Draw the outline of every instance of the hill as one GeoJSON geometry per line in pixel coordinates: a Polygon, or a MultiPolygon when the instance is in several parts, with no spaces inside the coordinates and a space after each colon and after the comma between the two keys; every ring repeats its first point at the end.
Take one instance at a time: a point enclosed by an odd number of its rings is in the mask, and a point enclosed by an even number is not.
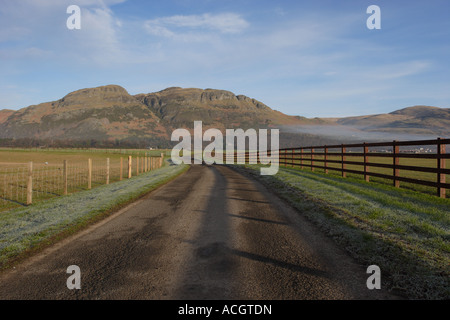
{"type": "Polygon", "coordinates": [[[17,139],[24,138],[47,139],[92,139],[103,140],[128,138],[134,134],[144,138],[154,135],[161,137],[166,137],[165,128],[158,124],[159,120],[148,108],[140,103],[124,89],[120,86],[111,85],[95,88],[78,90],[69,94],[57,101],[44,103],[27,107],[10,114],[8,118],[0,124],[0,137],[17,139]]]}
{"type": "Polygon", "coordinates": [[[135,96],[137,100],[149,107],[149,109],[161,119],[163,123],[174,128],[192,128],[194,120],[202,120],[205,128],[211,127],[223,130],[227,128],[241,128],[245,129],[252,128],[272,127],[280,125],[300,125],[312,122],[311,120],[301,119],[297,117],[286,115],[278,111],[273,110],[262,102],[256,100],[243,95],[236,95],[230,91],[210,89],[201,89],[191,88],[185,89],[177,87],[171,87],[156,93],[144,94],[140,94],[135,96]]]}
{"type": "Polygon", "coordinates": [[[56,101],[42,103],[17,110],[0,110],[0,144],[6,141],[11,144],[17,144],[19,140],[25,140],[28,145],[54,144],[63,141],[65,145],[73,145],[83,141],[83,146],[98,146],[99,141],[104,146],[120,146],[132,144],[140,147],[153,146],[169,147],[174,144],[170,141],[172,131],[178,128],[184,128],[193,131],[193,121],[202,120],[204,129],[215,128],[222,130],[230,128],[281,128],[280,145],[288,147],[309,144],[330,144],[349,139],[336,134],[343,129],[350,130],[353,136],[359,136],[363,139],[362,133],[381,132],[387,133],[424,134],[443,136],[450,136],[450,109],[422,106],[411,107],[384,114],[331,119],[321,118],[308,119],[300,116],[289,116],[273,109],[258,100],[224,90],[171,87],[158,92],[131,95],[123,88],[117,85],[108,85],[99,87],[82,89],[70,93],[56,101]]]}
{"type": "Polygon", "coordinates": [[[341,125],[354,127],[367,132],[381,132],[402,133],[430,135],[445,136],[450,136],[450,108],[440,108],[428,106],[414,106],[395,111],[387,114],[383,114],[335,119],[336,123],[341,125]]]}
{"type": "Polygon", "coordinates": [[[143,141],[147,144],[167,145],[170,140],[171,132],[178,127],[192,129],[194,120],[202,120],[205,128],[212,127],[220,129],[233,128],[264,128],[282,125],[301,125],[315,121],[299,117],[289,116],[277,111],[254,99],[222,90],[171,87],[155,93],[131,95],[122,87],[115,85],[108,85],[95,88],[82,89],[70,93],[58,100],[30,106],[17,111],[7,110],[0,111],[0,139],[66,140],[75,141],[85,140],[108,141],[143,141]]]}

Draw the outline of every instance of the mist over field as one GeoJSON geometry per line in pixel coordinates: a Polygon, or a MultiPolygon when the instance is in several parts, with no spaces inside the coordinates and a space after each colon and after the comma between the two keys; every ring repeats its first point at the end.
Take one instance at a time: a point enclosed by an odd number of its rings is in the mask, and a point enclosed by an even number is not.
{"type": "Polygon", "coordinates": [[[421,134],[399,133],[375,131],[364,131],[360,128],[356,126],[326,125],[306,125],[304,126],[284,126],[281,130],[291,133],[295,133],[308,134],[330,138],[334,140],[341,140],[347,143],[352,141],[359,142],[378,142],[398,140],[398,141],[407,140],[419,140],[436,139],[438,136],[430,134],[421,134]]]}

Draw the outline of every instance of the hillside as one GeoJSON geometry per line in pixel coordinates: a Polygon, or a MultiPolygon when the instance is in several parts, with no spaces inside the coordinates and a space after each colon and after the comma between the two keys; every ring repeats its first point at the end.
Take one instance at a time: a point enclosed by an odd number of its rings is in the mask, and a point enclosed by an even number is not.
{"type": "Polygon", "coordinates": [[[14,112],[15,114],[15,111],[13,110],[3,109],[5,110],[0,110],[0,124],[4,123],[14,112]]]}
{"type": "Polygon", "coordinates": [[[120,146],[124,142],[138,144],[142,147],[147,146],[169,146],[174,144],[169,141],[172,131],[178,128],[186,128],[193,131],[193,121],[202,120],[204,129],[215,128],[222,130],[230,128],[280,128],[280,146],[290,147],[308,144],[328,144],[349,139],[339,134],[344,129],[351,133],[350,137],[365,139],[364,134],[373,132],[450,136],[450,109],[421,106],[407,108],[385,114],[340,118],[319,118],[309,119],[299,116],[289,116],[273,109],[258,100],[223,90],[171,87],[158,92],[131,95],[123,88],[117,85],[108,85],[99,87],[82,89],[70,93],[58,100],[30,106],[17,111],[9,110],[0,110],[0,138],[14,144],[19,139],[46,140],[45,144],[61,141],[66,141],[69,145],[75,141],[90,141],[87,146],[93,146],[92,142],[101,141],[120,146]]]}
{"type": "Polygon", "coordinates": [[[135,96],[137,100],[144,104],[167,125],[176,128],[181,127],[188,128],[192,128],[194,120],[202,120],[205,128],[212,127],[223,130],[227,128],[252,128],[271,127],[281,125],[300,125],[312,122],[311,120],[302,120],[297,117],[289,116],[277,111],[273,110],[261,102],[243,95],[236,95],[231,92],[223,90],[189,88],[185,89],[177,87],[171,87],[156,93],[144,94],[140,94],[135,96]]]}
{"type": "Polygon", "coordinates": [[[0,126],[0,138],[70,139],[91,139],[104,140],[129,138],[132,134],[144,138],[154,136],[163,137],[167,135],[165,128],[158,124],[159,119],[145,106],[140,103],[124,89],[118,86],[111,85],[96,88],[80,90],[70,93],[58,101],[43,103],[21,109],[11,114],[0,126]]]}
{"type": "Polygon", "coordinates": [[[100,87],[77,90],[56,101],[33,105],[16,111],[4,110],[0,111],[0,138],[20,139],[26,138],[39,139],[119,141],[123,140],[155,142],[170,141],[171,132],[178,127],[192,129],[194,120],[202,120],[205,128],[212,127],[221,129],[232,128],[255,128],[272,127],[286,124],[299,125],[315,121],[297,117],[289,116],[274,110],[260,102],[242,95],[235,96],[232,92],[222,90],[169,88],[155,93],[131,95],[122,87],[115,85],[109,85],[100,87]]]}
{"type": "Polygon", "coordinates": [[[383,114],[342,118],[333,120],[340,125],[354,127],[367,132],[379,132],[402,133],[444,136],[450,136],[450,108],[441,108],[426,106],[414,106],[395,111],[387,114],[383,114]]]}

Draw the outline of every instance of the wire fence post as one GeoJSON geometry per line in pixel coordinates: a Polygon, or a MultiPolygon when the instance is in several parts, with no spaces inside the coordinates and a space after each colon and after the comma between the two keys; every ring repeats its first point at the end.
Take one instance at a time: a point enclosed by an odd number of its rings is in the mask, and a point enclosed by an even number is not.
{"type": "Polygon", "coordinates": [[[33,190],[32,191],[33,185],[33,162],[29,162],[28,167],[28,172],[27,191],[27,199],[26,203],[27,205],[31,205],[32,204],[32,200],[33,190]]]}
{"type": "Polygon", "coordinates": [[[92,187],[92,159],[89,158],[88,161],[88,189],[90,190],[92,187]]]}
{"type": "Polygon", "coordinates": [[[132,176],[132,156],[128,156],[128,178],[129,180],[132,176]]]}
{"type": "Polygon", "coordinates": [[[68,161],[66,160],[64,160],[63,171],[64,189],[64,195],[67,195],[68,193],[68,161]]]}
{"type": "Polygon", "coordinates": [[[148,160],[147,154],[146,152],[144,159],[144,172],[148,172],[148,163],[147,158],[148,160]]]}
{"type": "Polygon", "coordinates": [[[441,197],[442,198],[446,198],[446,188],[441,186],[440,184],[445,184],[446,182],[446,177],[445,173],[442,173],[442,169],[446,169],[446,161],[444,157],[443,156],[446,152],[445,148],[445,144],[442,143],[441,138],[437,138],[437,170],[438,168],[437,179],[438,186],[437,189],[437,196],[441,197]]]}
{"type": "Polygon", "coordinates": [[[123,169],[123,159],[124,158],[120,157],[120,168],[119,177],[119,181],[122,181],[123,169]]]}
{"type": "Polygon", "coordinates": [[[106,161],[106,184],[109,184],[110,180],[110,158],[107,158],[106,161]]]}

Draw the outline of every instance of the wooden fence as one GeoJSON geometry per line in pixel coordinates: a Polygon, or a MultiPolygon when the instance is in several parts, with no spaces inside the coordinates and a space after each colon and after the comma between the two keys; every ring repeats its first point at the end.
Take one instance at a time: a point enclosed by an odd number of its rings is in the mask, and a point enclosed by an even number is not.
{"type": "MultiPolygon", "coordinates": [[[[360,175],[369,182],[372,176],[391,180],[394,187],[400,187],[401,182],[427,186],[436,189],[436,195],[442,198],[446,198],[446,190],[450,188],[450,184],[446,182],[446,175],[450,175],[450,170],[447,166],[446,160],[450,158],[450,154],[446,152],[446,145],[450,144],[450,139],[443,139],[439,138],[434,140],[404,141],[399,141],[316,146],[279,149],[279,164],[286,167],[309,168],[313,171],[321,168],[326,174],[331,170],[339,172],[343,178],[349,173],[360,175]]],[[[255,152],[246,152],[245,157],[246,164],[259,158],[259,154],[255,152]]]]}
{"type": "Polygon", "coordinates": [[[19,205],[31,205],[35,199],[40,200],[63,195],[83,190],[88,190],[100,185],[122,180],[134,176],[160,168],[163,164],[164,155],[162,152],[159,157],[139,156],[135,157],[131,156],[125,157],[121,157],[113,162],[108,158],[101,160],[97,160],[87,159],[87,161],[70,163],[72,162],[65,160],[60,164],[35,164],[31,161],[26,165],[19,165],[15,166],[10,163],[4,164],[0,163],[0,210],[6,210],[19,205]]]}

